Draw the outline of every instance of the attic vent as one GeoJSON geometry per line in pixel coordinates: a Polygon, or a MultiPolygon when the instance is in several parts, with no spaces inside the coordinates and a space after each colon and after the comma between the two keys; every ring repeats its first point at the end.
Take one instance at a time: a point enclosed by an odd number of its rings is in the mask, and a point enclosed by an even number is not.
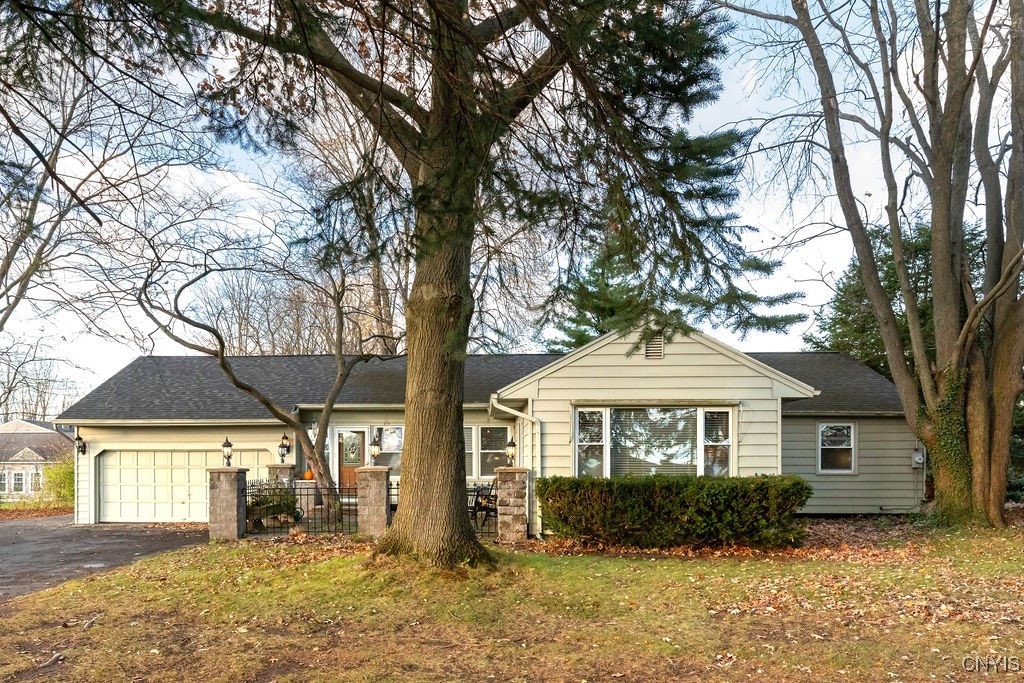
{"type": "Polygon", "coordinates": [[[645,359],[662,359],[664,356],[664,339],[663,335],[659,334],[645,341],[644,353],[645,359]]]}

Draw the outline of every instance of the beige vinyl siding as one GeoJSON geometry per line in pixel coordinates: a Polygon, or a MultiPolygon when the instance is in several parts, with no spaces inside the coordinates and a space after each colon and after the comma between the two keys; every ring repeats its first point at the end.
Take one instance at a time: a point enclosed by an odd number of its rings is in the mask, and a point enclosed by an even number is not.
{"type": "MultiPolygon", "coordinates": [[[[113,515],[116,509],[108,505],[105,509],[102,488],[106,484],[109,494],[114,490],[110,481],[112,473],[108,467],[107,482],[102,482],[98,459],[109,453],[106,458],[126,461],[125,470],[138,469],[126,454],[175,453],[178,463],[203,462],[204,474],[206,465],[220,466],[220,446],[226,437],[232,442],[234,454],[232,465],[249,469],[247,479],[265,479],[268,475],[267,465],[278,461],[277,450],[283,432],[288,431],[283,424],[226,424],[218,426],[184,424],[169,426],[127,425],[117,426],[79,426],[79,432],[87,444],[87,453],[83,456],[76,455],[76,481],[75,522],[81,524],[98,523],[103,515],[113,515]]],[[[367,428],[386,425],[395,426],[404,424],[404,410],[376,410],[337,410],[332,413],[331,427],[367,428]]],[[[501,415],[490,416],[485,409],[466,410],[464,419],[467,426],[489,425],[513,426],[513,419],[502,419],[501,415]]],[[[286,461],[304,469],[305,461],[294,446],[286,461]]],[[[315,418],[308,413],[303,415],[304,424],[310,424],[315,418]]],[[[337,446],[332,437],[328,443],[333,456],[337,446]]],[[[131,497],[131,492],[122,487],[118,495],[131,497]]],[[[165,511],[167,507],[153,508],[154,516],[165,511]]],[[[192,505],[191,515],[195,515],[196,505],[192,505]]],[[[195,499],[195,490],[189,495],[195,499]]]]}
{"type": "MultiPolygon", "coordinates": [[[[674,401],[707,407],[719,405],[732,410],[736,426],[732,454],[734,473],[741,476],[779,472],[779,398],[810,395],[785,386],[758,367],[751,367],[695,338],[679,336],[664,345],[664,358],[646,359],[642,350],[629,356],[634,337],[611,339],[569,359],[567,363],[499,394],[499,400],[532,399],[532,414],[541,420],[541,463],[534,470],[536,476],[571,476],[573,472],[573,409],[589,404],[612,405],[619,401],[641,406],[645,401],[663,406],[674,401]]],[[[539,511],[535,503],[531,508],[531,528],[538,529],[539,511]]]]}
{"type": "Polygon", "coordinates": [[[799,474],[813,486],[814,494],[803,512],[815,514],[834,513],[842,514],[855,513],[907,512],[916,510],[923,493],[923,470],[911,468],[911,456],[918,442],[902,418],[784,417],[783,422],[783,474],[799,474]],[[821,423],[855,423],[855,444],[856,474],[817,474],[817,425],[821,423]]]}
{"type": "MultiPolygon", "coordinates": [[[[398,409],[354,410],[350,409],[332,411],[331,427],[358,429],[369,429],[386,426],[404,426],[405,420],[404,410],[398,409]]],[[[493,426],[514,427],[514,420],[511,415],[505,416],[501,413],[497,413],[493,416],[489,415],[487,409],[475,409],[464,410],[463,422],[466,427],[484,426],[493,426]]],[[[328,445],[332,462],[337,456],[337,440],[332,438],[328,445]]],[[[315,419],[313,415],[303,414],[307,424],[315,419]]],[[[300,457],[300,466],[304,466],[304,462],[300,457]]],[[[368,437],[372,439],[372,433],[368,433],[368,437]]]]}

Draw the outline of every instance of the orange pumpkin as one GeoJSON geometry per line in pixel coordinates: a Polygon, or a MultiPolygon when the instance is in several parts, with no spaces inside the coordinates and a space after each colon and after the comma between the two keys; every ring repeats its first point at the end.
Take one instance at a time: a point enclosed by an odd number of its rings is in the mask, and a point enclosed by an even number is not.
{"type": "Polygon", "coordinates": [[[304,479],[307,480],[313,480],[314,478],[314,474],[312,470],[311,469],[307,469],[304,474],[304,479]]]}

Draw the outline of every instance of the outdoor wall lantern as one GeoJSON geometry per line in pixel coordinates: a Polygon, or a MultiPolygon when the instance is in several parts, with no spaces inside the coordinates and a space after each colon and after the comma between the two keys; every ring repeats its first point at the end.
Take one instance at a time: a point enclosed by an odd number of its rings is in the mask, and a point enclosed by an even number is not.
{"type": "Polygon", "coordinates": [[[227,437],[222,445],[222,452],[224,460],[224,467],[231,467],[231,462],[233,445],[227,437]]]}
{"type": "Polygon", "coordinates": [[[370,453],[371,457],[375,460],[380,455],[381,451],[381,430],[376,430],[373,438],[370,443],[370,453]]]}
{"type": "Polygon", "coordinates": [[[281,437],[281,441],[278,448],[278,452],[280,460],[280,463],[284,464],[286,456],[291,452],[291,441],[285,432],[281,437]]]}
{"type": "Polygon", "coordinates": [[[517,446],[514,439],[510,439],[506,446],[505,451],[508,466],[511,467],[515,465],[516,456],[517,452],[517,446]]]}
{"type": "Polygon", "coordinates": [[[76,454],[83,455],[86,453],[86,443],[79,434],[77,435],[74,441],[76,454]]]}

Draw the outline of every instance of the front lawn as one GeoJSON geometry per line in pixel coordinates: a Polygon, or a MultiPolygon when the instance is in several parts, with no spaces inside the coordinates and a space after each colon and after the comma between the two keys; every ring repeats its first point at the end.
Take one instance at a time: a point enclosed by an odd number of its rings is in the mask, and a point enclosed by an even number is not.
{"type": "Polygon", "coordinates": [[[381,681],[555,681],[752,680],[861,681],[972,680],[980,667],[1016,667],[1024,656],[1024,530],[940,532],[871,520],[815,525],[805,549],[765,554],[742,550],[637,554],[619,548],[619,556],[592,554],[565,543],[498,552],[498,570],[415,571],[388,561],[368,562],[369,548],[340,538],[297,536],[275,542],[263,539],[183,549],[0,605],[5,631],[0,644],[0,680],[381,681]]]}

